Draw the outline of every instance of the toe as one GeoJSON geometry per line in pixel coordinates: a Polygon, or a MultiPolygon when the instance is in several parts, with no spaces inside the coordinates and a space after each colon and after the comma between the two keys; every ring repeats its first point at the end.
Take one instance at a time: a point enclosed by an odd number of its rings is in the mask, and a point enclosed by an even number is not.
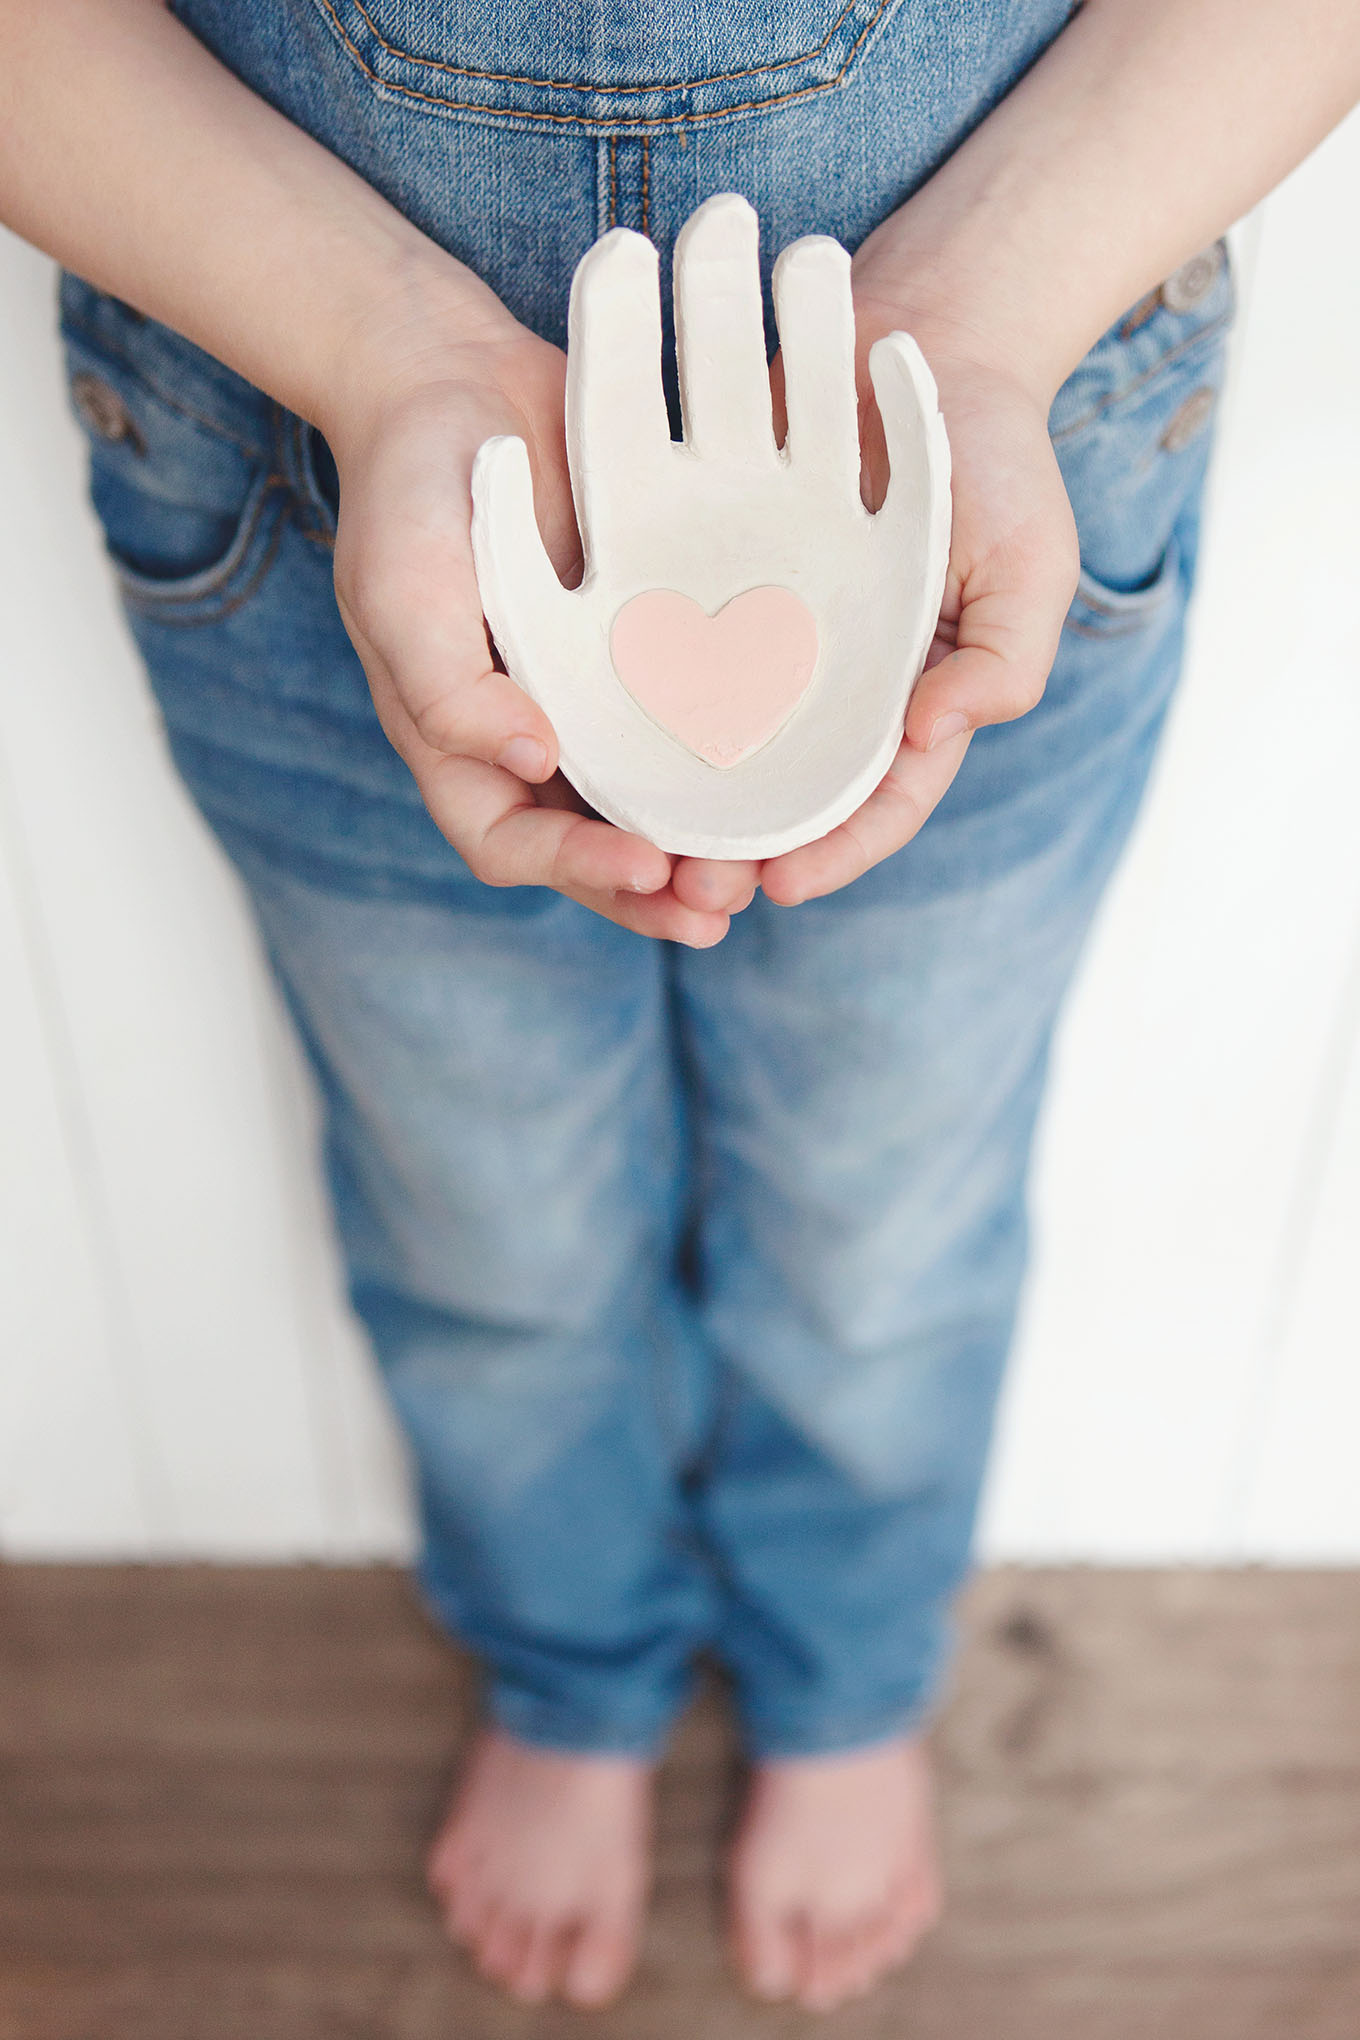
{"type": "Polygon", "coordinates": [[[479,1968],[484,1976],[499,1983],[506,1983],[517,1969],[529,1934],[528,1921],[507,1908],[494,1911],[479,1934],[476,1943],[476,1957],[479,1968]]]}
{"type": "Polygon", "coordinates": [[[631,1969],[634,1950],[633,1936],[626,1926],[611,1918],[589,1920],[578,1929],[567,1952],[563,1973],[562,1992],[569,2002],[585,2007],[606,2004],[623,1988],[631,1969]]]}
{"type": "Polygon", "coordinates": [[[778,1916],[764,1923],[742,1922],[735,1936],[735,1963],[747,1986],[754,1995],[766,2001],[784,2001],[792,1996],[797,1984],[796,1944],[795,1923],[791,1920],[778,1916]]]}
{"type": "Polygon", "coordinates": [[[893,1962],[905,1961],[911,1954],[920,1941],[937,1923],[941,1909],[939,1889],[930,1877],[920,1876],[909,1880],[898,1894],[889,1912],[886,1932],[893,1962]]]}
{"type": "Polygon", "coordinates": [[[560,1977],[563,1935],[559,1923],[539,1921],[533,1925],[523,1945],[517,1967],[508,1980],[511,1988],[517,1997],[528,2003],[541,2003],[549,1996],[560,1977]]]}
{"type": "Polygon", "coordinates": [[[854,1950],[848,1962],[847,1979],[851,1995],[863,1995],[873,1988],[909,1952],[909,1948],[898,1954],[896,1938],[900,1922],[894,1915],[885,1911],[868,1922],[857,1937],[854,1950]]]}
{"type": "Polygon", "coordinates": [[[492,1905],[484,1892],[472,1879],[464,1878],[447,1887],[442,1895],[442,1911],[446,1930],[456,1943],[472,1949],[481,1941],[492,1905]]]}
{"type": "Polygon", "coordinates": [[[427,1856],[425,1870],[427,1887],[436,1897],[442,1897],[457,1881],[462,1868],[461,1853],[455,1837],[447,1829],[436,1839],[427,1856]]]}
{"type": "Polygon", "coordinates": [[[899,1896],[884,1914],[870,1941],[874,1982],[901,1968],[914,1956],[921,1941],[934,1923],[936,1914],[911,1890],[899,1896]]]}
{"type": "Polygon", "coordinates": [[[860,1938],[857,1930],[843,1925],[814,1927],[807,1936],[808,1953],[804,1970],[804,1980],[799,1993],[800,2001],[807,2009],[821,2011],[833,2010],[852,1994],[860,1938]]]}

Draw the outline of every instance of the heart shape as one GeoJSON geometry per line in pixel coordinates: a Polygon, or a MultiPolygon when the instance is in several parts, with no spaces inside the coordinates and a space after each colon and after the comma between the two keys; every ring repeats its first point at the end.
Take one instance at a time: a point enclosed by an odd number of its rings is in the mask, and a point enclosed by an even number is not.
{"type": "Polygon", "coordinates": [[[653,720],[705,762],[724,769],[734,766],[765,744],[783,725],[806,693],[818,657],[817,623],[805,604],[790,589],[771,585],[745,590],[710,616],[697,601],[673,589],[653,589],[633,597],[616,613],[609,644],[615,670],[630,694],[653,720]]]}

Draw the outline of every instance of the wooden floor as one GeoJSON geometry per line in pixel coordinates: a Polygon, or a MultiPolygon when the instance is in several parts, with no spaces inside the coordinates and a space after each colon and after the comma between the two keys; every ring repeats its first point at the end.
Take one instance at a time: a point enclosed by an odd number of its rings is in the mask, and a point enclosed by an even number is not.
{"type": "Polygon", "coordinates": [[[714,1700],[685,1723],[664,1779],[660,1883],[643,1967],[627,1999],[604,2016],[515,2008],[475,1981],[442,1938],[419,1879],[420,1854],[447,1788],[473,1694],[466,1671],[428,1627],[401,1576],[383,1571],[0,1568],[0,2040],[558,2040],[768,2040],[801,2033],[860,2040],[1360,2040],[1360,1575],[1351,1573],[1002,1571],[980,1579],[965,1609],[966,1649],[938,1743],[952,1902],[947,1921],[903,1980],[830,2019],[746,2004],[726,1977],[715,1939],[717,1843],[732,1800],[731,1743],[714,1700]]]}

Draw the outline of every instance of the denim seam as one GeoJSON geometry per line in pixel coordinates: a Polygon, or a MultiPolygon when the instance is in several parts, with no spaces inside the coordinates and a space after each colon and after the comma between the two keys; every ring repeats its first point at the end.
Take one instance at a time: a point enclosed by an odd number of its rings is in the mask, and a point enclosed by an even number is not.
{"type": "Polygon", "coordinates": [[[938,1704],[938,1692],[934,1681],[911,1702],[871,1714],[853,1715],[843,1713],[822,1717],[797,1715],[778,1709],[751,1708],[739,1702],[739,1711],[744,1738],[757,1754],[772,1757],[827,1753],[873,1746],[879,1742],[921,1732],[931,1719],[938,1704]]]}
{"type": "Polygon", "coordinates": [[[1124,600],[1103,598],[1100,582],[1086,572],[1063,625],[1064,631],[1091,639],[1109,641],[1138,634],[1154,625],[1175,597],[1182,581],[1180,552],[1174,533],[1152,584],[1141,590],[1131,591],[1124,600]],[[1083,609],[1090,612],[1095,621],[1080,620],[1075,612],[1083,609]]]}
{"type": "Polygon", "coordinates": [[[1096,401],[1076,418],[1050,435],[1055,446],[1062,444],[1098,417],[1142,388],[1167,367],[1182,358],[1202,342],[1214,338],[1231,323],[1232,311],[1231,307],[1161,354],[1146,370],[1096,401]]]}
{"type": "MultiPolygon", "coordinates": [[[[1127,603],[1104,600],[1097,595],[1080,592],[1076,599],[1096,612],[1113,620],[1130,619],[1139,603],[1139,592],[1132,594],[1127,603]]],[[[1148,613],[1169,597],[1175,583],[1175,575],[1158,577],[1152,587],[1142,592],[1144,597],[1138,614],[1148,613]]]]}
{"type": "Polygon", "coordinates": [[[229,586],[241,563],[234,555],[247,553],[273,495],[280,490],[290,494],[285,476],[274,472],[268,476],[245,530],[237,534],[217,576],[192,593],[179,592],[171,583],[163,595],[130,581],[125,574],[119,573],[120,591],[127,606],[146,616],[174,622],[181,627],[200,627],[212,624],[234,613],[253,595],[274,562],[281,541],[286,515],[279,513],[262,556],[246,583],[231,595],[220,600],[222,590],[229,586]],[[201,604],[212,604],[208,615],[174,615],[175,610],[189,611],[201,604]]]}
{"type": "MultiPolygon", "coordinates": [[[[285,420],[291,446],[291,487],[302,535],[326,550],[334,550],[334,536],[329,528],[328,515],[319,494],[307,439],[310,426],[296,413],[279,406],[279,422],[281,428],[285,420]]],[[[280,457],[277,465],[287,471],[290,465],[280,457]]]]}
{"type": "Polygon", "coordinates": [[[809,86],[719,108],[661,115],[613,117],[549,112],[454,100],[381,78],[364,57],[338,17],[331,0],[317,0],[362,73],[380,90],[397,94],[448,112],[477,114],[556,125],[571,125],[589,129],[678,128],[746,112],[761,111],[808,98],[842,84],[863,43],[895,0],[880,0],[835,76],[809,86]]]}
{"type": "MultiPolygon", "coordinates": [[[[390,55],[414,67],[487,82],[591,93],[629,94],[696,89],[706,85],[733,82],[750,77],[767,76],[814,60],[824,53],[857,0],[847,0],[819,44],[794,56],[762,65],[686,80],[669,80],[651,84],[605,86],[595,83],[497,72],[421,56],[387,40],[360,0],[354,0],[354,6],[380,46],[390,55]]],[[[327,12],[333,11],[323,0],[327,12]]]]}
{"type": "Polygon", "coordinates": [[[1159,596],[1156,601],[1126,618],[1120,618],[1115,613],[1097,610],[1097,605],[1084,598],[1085,605],[1105,617],[1105,621],[1098,623],[1079,621],[1070,614],[1064,621],[1064,629],[1074,634],[1098,640],[1104,640],[1135,635],[1147,628],[1162,610],[1167,597],[1159,596]]]}
{"type": "Polygon", "coordinates": [[[268,456],[267,448],[256,442],[250,441],[165,390],[153,375],[140,364],[106,347],[92,330],[73,320],[63,323],[66,335],[99,357],[110,366],[122,369],[153,394],[160,403],[227,442],[256,461],[264,461],[268,456]]]}
{"type": "Polygon", "coordinates": [[[623,1721],[620,1717],[601,1714],[587,1719],[578,1705],[565,1706],[543,1697],[522,1695],[514,1688],[502,1688],[497,1682],[493,1673],[486,1692],[486,1707],[493,1720],[517,1738],[538,1747],[648,1757],[658,1754],[673,1726],[678,1711],[674,1705],[623,1721]]]}

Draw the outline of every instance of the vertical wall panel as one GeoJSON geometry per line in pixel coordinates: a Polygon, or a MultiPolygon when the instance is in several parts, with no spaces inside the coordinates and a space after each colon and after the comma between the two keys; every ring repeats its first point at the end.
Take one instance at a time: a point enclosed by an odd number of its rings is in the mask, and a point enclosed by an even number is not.
{"type": "Polygon", "coordinates": [[[1282,1259],[1283,1291],[1259,1401],[1259,1419],[1244,1472],[1241,1500],[1241,1545],[1249,1556],[1310,1564],[1360,1556],[1360,946],[1357,940],[1350,994],[1338,1012],[1338,1048],[1346,1049],[1337,1086],[1320,1095],[1315,1123],[1317,1178],[1303,1183],[1288,1255],[1282,1259]]]}
{"type": "MultiPolygon", "coordinates": [[[[337,1512],[327,1507],[326,1367],[337,1304],[328,1294],[319,1325],[297,1255],[297,1172],[311,1163],[286,1130],[262,1041],[279,1023],[237,889],[170,771],[83,499],[83,448],[66,415],[53,340],[50,268],[7,239],[1,290],[11,308],[0,372],[13,446],[1,550],[8,598],[0,610],[0,715],[15,812],[90,1139],[85,1163],[107,1221],[129,1319],[136,1419],[168,1504],[147,1549],[246,1556],[329,1551],[337,1512]]],[[[59,1452],[60,1410],[50,1411],[54,1452],[59,1452]]],[[[65,1220],[53,1205],[46,1222],[60,1230],[65,1220]]]]}
{"type": "Polygon", "coordinates": [[[7,775],[0,771],[0,1548],[18,1554],[135,1553],[145,1548],[156,1526],[158,1496],[145,1460],[140,1409],[129,1369],[128,1319],[104,1219],[89,1186],[83,1106],[58,1021],[43,993],[48,983],[18,844],[10,827],[7,775]]]}
{"type": "MultiPolygon", "coordinates": [[[[1109,900],[1065,1028],[1046,1128],[1037,1200],[1040,1252],[990,1500],[988,1548],[1015,1554],[1112,1558],[1230,1557],[1263,1550],[1259,1530],[1248,1540],[1242,1502],[1259,1449],[1289,1244],[1319,1161],[1310,1130],[1338,1076],[1335,1036],[1360,918],[1360,811],[1353,763],[1360,752],[1360,616],[1352,597],[1360,539],[1360,412],[1353,375],[1360,251],[1350,221],[1360,178],[1360,121],[1353,119],[1267,205],[1211,490],[1210,521],[1185,687],[1133,850],[1109,900]]],[[[1294,1501],[1280,1494],[1274,1522],[1307,1509],[1308,1451],[1293,1453],[1294,1501]]],[[[1306,1421],[1320,1436],[1348,1414],[1344,1401],[1329,1407],[1319,1384],[1306,1421]]],[[[1360,1557],[1354,1523],[1331,1555],[1360,1557]]]]}

